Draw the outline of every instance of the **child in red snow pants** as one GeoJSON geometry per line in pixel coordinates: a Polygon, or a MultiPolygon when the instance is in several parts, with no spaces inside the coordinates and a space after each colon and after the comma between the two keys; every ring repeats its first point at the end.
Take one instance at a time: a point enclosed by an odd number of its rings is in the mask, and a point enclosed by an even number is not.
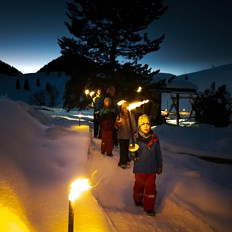
{"type": "Polygon", "coordinates": [[[133,198],[135,202],[143,202],[144,211],[145,210],[154,210],[154,207],[157,193],[155,181],[156,181],[156,173],[149,174],[137,173],[135,175],[135,182],[133,190],[133,198]]]}

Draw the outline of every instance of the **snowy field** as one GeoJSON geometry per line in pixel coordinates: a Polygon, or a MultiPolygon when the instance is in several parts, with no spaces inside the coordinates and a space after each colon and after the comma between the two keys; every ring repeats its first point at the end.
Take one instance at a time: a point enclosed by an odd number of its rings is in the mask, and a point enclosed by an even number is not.
{"type": "Polygon", "coordinates": [[[117,166],[119,157],[118,148],[113,150],[114,157],[103,156],[100,152],[100,140],[92,137],[92,124],[87,116],[92,116],[92,112],[78,112],[72,111],[68,113],[58,108],[44,108],[34,107],[2,97],[0,102],[0,212],[1,232],[59,232],[68,230],[68,202],[69,186],[73,180],[81,177],[89,178],[92,188],[88,192],[84,192],[76,201],[74,217],[74,231],[89,231],[149,232],[153,231],[168,232],[178,231],[189,232],[230,232],[232,227],[232,126],[224,128],[217,128],[207,125],[202,125],[198,127],[180,127],[168,125],[164,125],[153,128],[160,138],[161,147],[163,154],[164,164],[163,173],[157,177],[157,184],[158,196],[156,204],[156,217],[151,217],[146,215],[142,209],[134,206],[132,198],[132,191],[134,180],[132,168],[124,170],[117,166]]]}

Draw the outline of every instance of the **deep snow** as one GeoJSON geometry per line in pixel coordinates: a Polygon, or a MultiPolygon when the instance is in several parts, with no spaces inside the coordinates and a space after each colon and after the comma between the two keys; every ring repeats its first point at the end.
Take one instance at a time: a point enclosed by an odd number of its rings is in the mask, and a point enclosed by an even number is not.
{"type": "MultiPolygon", "coordinates": [[[[113,150],[114,157],[103,156],[100,152],[100,140],[92,138],[91,122],[79,120],[78,116],[73,116],[81,113],[73,110],[68,113],[58,108],[45,108],[34,107],[2,97],[0,102],[0,211],[1,231],[6,232],[11,231],[54,232],[67,231],[68,215],[68,203],[69,185],[75,179],[81,177],[89,178],[93,186],[91,190],[82,194],[76,202],[75,209],[74,231],[131,231],[135,232],[158,231],[184,231],[193,232],[197,231],[228,232],[232,229],[232,170],[231,166],[232,154],[232,127],[218,128],[207,125],[201,125],[197,127],[180,127],[168,125],[164,125],[153,128],[160,138],[161,148],[163,153],[164,165],[163,173],[157,177],[157,184],[158,194],[156,208],[157,215],[153,218],[146,215],[142,209],[134,206],[132,198],[132,192],[134,180],[132,168],[124,170],[117,166],[119,157],[117,148],[113,150]],[[206,156],[216,158],[223,163],[210,162],[195,156],[206,156]]],[[[82,115],[92,115],[91,111],[85,111],[82,115]]]]}

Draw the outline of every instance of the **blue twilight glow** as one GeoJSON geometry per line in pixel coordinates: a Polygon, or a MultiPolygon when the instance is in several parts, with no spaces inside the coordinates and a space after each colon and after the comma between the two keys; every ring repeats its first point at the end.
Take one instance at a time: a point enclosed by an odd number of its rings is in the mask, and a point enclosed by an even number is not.
{"type": "MultiPolygon", "coordinates": [[[[215,1],[207,0],[202,1],[170,0],[164,0],[164,4],[169,4],[169,9],[159,19],[154,21],[150,26],[148,30],[148,34],[152,38],[157,38],[164,34],[166,35],[159,51],[146,55],[140,63],[147,64],[154,70],[160,69],[160,72],[171,73],[177,75],[198,71],[220,65],[232,63],[232,32],[231,28],[232,16],[231,12],[232,6],[232,1],[228,0],[215,1]]],[[[23,73],[37,72],[41,68],[49,62],[60,56],[60,48],[58,45],[58,39],[64,36],[70,36],[64,22],[68,20],[66,15],[67,9],[64,1],[53,2],[44,0],[38,1],[22,0],[24,1],[12,1],[10,0],[1,2],[0,13],[0,27],[1,31],[0,42],[0,60],[16,68],[23,73]]]]}

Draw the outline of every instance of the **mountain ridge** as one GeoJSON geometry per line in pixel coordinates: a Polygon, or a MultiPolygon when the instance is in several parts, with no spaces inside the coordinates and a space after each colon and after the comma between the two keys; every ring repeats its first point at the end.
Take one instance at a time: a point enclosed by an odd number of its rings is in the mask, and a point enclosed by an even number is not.
{"type": "MultiPolygon", "coordinates": [[[[66,58],[62,57],[64,56],[59,56],[58,58],[54,59],[46,64],[42,67],[36,72],[33,73],[46,72],[63,72],[67,73],[68,69],[72,69],[72,65],[79,63],[80,65],[84,64],[89,65],[89,64],[93,65],[95,63],[90,60],[84,57],[78,57],[74,59],[71,55],[66,58]]],[[[194,72],[177,75],[170,73],[164,73],[162,72],[157,74],[158,76],[160,75],[173,76],[182,77],[186,77],[186,75],[191,75],[191,77],[198,75],[199,73],[202,74],[205,72],[219,70],[223,69],[227,69],[232,71],[232,63],[227,63],[229,64],[224,64],[219,66],[215,66],[208,69],[199,70],[194,72]]],[[[13,75],[19,75],[23,74],[22,72],[18,70],[14,67],[4,62],[0,59],[0,74],[5,74],[10,76],[13,75]],[[5,70],[6,68],[8,71],[7,73],[5,70]]],[[[27,74],[32,74],[30,73],[24,73],[27,74]]]]}
{"type": "MultiPolygon", "coordinates": [[[[155,79],[166,79],[170,78],[174,76],[176,78],[180,80],[187,80],[193,83],[198,86],[199,90],[202,91],[205,89],[210,88],[211,84],[215,82],[216,89],[217,88],[225,84],[228,91],[232,93],[232,63],[230,64],[226,64],[219,66],[206,69],[195,72],[183,74],[177,76],[170,73],[159,73],[154,76],[155,79]]],[[[61,73],[65,73],[67,76],[73,71],[78,74],[78,70],[84,67],[85,69],[91,67],[96,69],[95,63],[88,59],[83,57],[78,57],[74,58],[70,56],[65,58],[61,56],[53,60],[46,65],[45,65],[39,70],[35,73],[23,74],[12,66],[9,65],[0,60],[0,76],[6,75],[12,78],[13,76],[21,78],[29,76],[38,75],[43,72],[48,74],[49,73],[57,72],[61,73]]]]}

